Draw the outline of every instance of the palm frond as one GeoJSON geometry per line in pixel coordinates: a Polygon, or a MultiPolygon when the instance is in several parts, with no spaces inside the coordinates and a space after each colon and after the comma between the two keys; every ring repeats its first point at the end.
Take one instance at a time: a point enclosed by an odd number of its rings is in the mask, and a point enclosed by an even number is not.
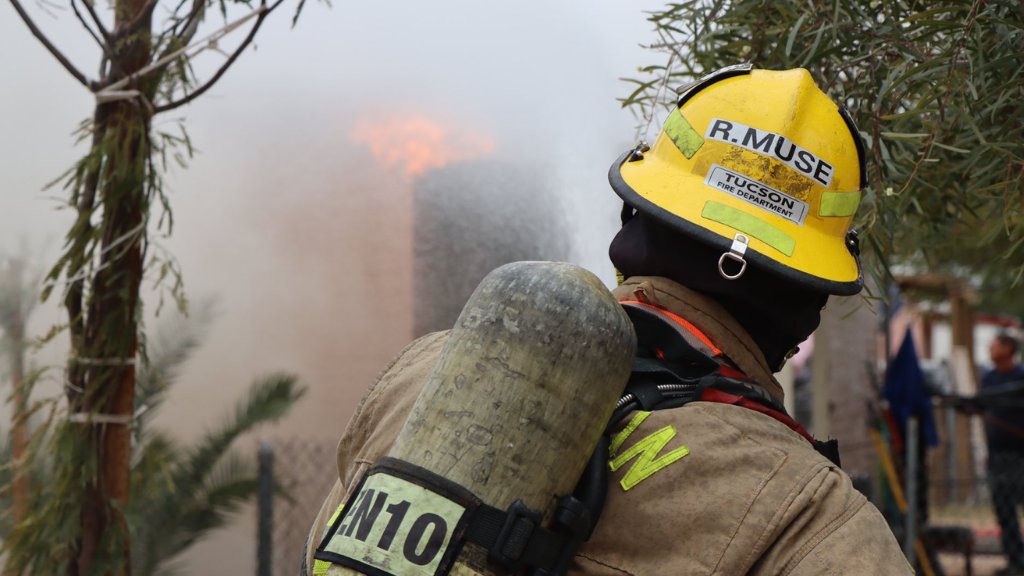
{"type": "Polygon", "coordinates": [[[137,574],[172,574],[180,567],[173,560],[207,533],[226,524],[239,509],[254,496],[258,487],[258,478],[252,460],[230,450],[237,438],[264,423],[272,422],[283,416],[304,393],[293,375],[277,374],[261,378],[252,385],[248,393],[237,405],[232,416],[226,424],[207,434],[188,450],[181,450],[159,433],[149,436],[136,466],[138,489],[134,494],[146,496],[134,499],[130,515],[135,532],[133,540],[133,568],[137,574]]]}
{"type": "Polygon", "coordinates": [[[285,414],[296,401],[305,393],[304,389],[298,386],[294,376],[285,374],[276,374],[263,377],[252,386],[246,398],[236,406],[234,418],[221,428],[205,436],[192,450],[184,465],[175,476],[176,484],[180,486],[195,486],[201,484],[218,459],[222,456],[236,438],[260,424],[276,421],[285,414]]]}

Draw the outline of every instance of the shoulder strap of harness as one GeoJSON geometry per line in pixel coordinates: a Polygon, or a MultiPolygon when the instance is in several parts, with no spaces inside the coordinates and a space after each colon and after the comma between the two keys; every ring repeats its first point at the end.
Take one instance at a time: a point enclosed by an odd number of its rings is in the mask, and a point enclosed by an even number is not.
{"type": "MultiPolygon", "coordinates": [[[[622,306],[632,321],[637,334],[638,344],[633,373],[618,408],[624,408],[634,403],[644,410],[653,410],[677,407],[691,401],[717,402],[740,406],[772,417],[804,437],[815,449],[839,467],[838,445],[835,440],[824,442],[816,440],[798,423],[789,416],[784,407],[751,379],[735,367],[724,353],[694,325],[682,318],[656,306],[627,300],[622,306]]],[[[613,416],[613,425],[617,422],[613,416]]]]}
{"type": "Polygon", "coordinates": [[[735,367],[726,355],[702,332],[686,320],[663,309],[640,302],[626,301],[621,304],[634,325],[637,336],[637,351],[630,380],[612,415],[605,435],[597,446],[573,496],[588,509],[591,521],[583,540],[588,539],[602,512],[608,485],[608,435],[631,413],[637,410],[653,411],[680,407],[694,401],[715,402],[740,406],[772,417],[804,437],[814,449],[836,465],[840,466],[838,443],[834,439],[824,442],[816,440],[798,423],[787,414],[785,408],[746,375],[735,367]]]}

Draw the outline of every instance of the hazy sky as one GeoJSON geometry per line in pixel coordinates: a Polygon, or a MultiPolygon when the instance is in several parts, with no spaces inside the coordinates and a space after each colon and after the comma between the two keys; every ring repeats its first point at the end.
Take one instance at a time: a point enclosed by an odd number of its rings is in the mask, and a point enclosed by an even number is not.
{"type": "MultiPolygon", "coordinates": [[[[657,2],[464,2],[337,2],[333,9],[312,2],[295,30],[289,28],[288,5],[266,23],[255,44],[215,89],[173,117],[184,117],[200,154],[187,172],[171,175],[174,202],[181,224],[174,246],[200,237],[186,228],[191,212],[214,202],[239,202],[218,189],[222,181],[311,168],[304,160],[344,155],[350,127],[357,116],[420,114],[464,128],[470,126],[495,139],[498,155],[548,162],[565,169],[566,185],[597,200],[610,197],[603,175],[614,156],[631,139],[633,119],[614,102],[627,89],[618,79],[649,60],[636,45],[650,39],[642,10],[659,6],[657,2]]],[[[4,176],[0,208],[0,246],[10,246],[13,240],[26,235],[37,243],[49,238],[54,249],[67,221],[52,214],[55,203],[45,200],[39,189],[74,161],[71,132],[91,111],[91,96],[65,73],[24,28],[9,5],[0,10],[0,73],[5,80],[0,167],[4,176]]],[[[55,10],[54,17],[35,9],[37,21],[86,73],[95,73],[98,52],[70,14],[55,10]]],[[[200,74],[221,62],[221,55],[206,53],[199,62],[200,74]]],[[[589,266],[599,266],[603,255],[588,252],[580,256],[589,266]]],[[[279,190],[302,203],[302,189],[279,190]]]]}
{"type": "MultiPolygon", "coordinates": [[[[352,359],[314,348],[324,342],[346,351],[362,310],[347,302],[352,289],[371,290],[384,302],[408,287],[350,286],[345,280],[393,275],[373,254],[374,247],[404,242],[386,219],[391,190],[408,188],[402,166],[375,157],[371,135],[389,125],[414,122],[413,137],[428,140],[427,148],[448,147],[451,160],[482,155],[524,166],[553,182],[573,228],[573,259],[613,283],[605,248],[617,225],[619,203],[605,179],[610,163],[632,143],[635,120],[615,102],[629,90],[619,79],[652,59],[639,45],[652,39],[644,11],[660,7],[658,2],[478,2],[453,0],[440,2],[336,2],[333,8],[312,2],[294,30],[287,4],[265,24],[255,44],[216,87],[189,106],[157,119],[157,127],[174,131],[174,119],[183,118],[198,152],[187,170],[173,169],[167,176],[176,225],[172,239],[155,238],[151,251],[168,250],[178,258],[191,299],[217,297],[221,314],[208,340],[174,394],[186,399],[205,400],[210,381],[230,381],[234,391],[254,374],[273,369],[295,370],[308,380],[326,380],[336,365],[352,359]]],[[[72,132],[92,112],[92,99],[31,36],[8,4],[0,8],[0,78],[4,78],[0,152],[0,250],[14,250],[19,239],[28,239],[47,266],[56,255],[72,214],[57,210],[62,190],[40,191],[77,159],[72,132]]],[[[27,4],[41,26],[85,73],[95,74],[99,52],[71,15],[58,9],[45,12],[31,0],[27,4]]],[[[384,359],[397,352],[407,337],[405,325],[397,321],[378,353],[384,359]]],[[[62,319],[52,304],[35,315],[37,334],[62,319]]],[[[202,424],[221,412],[226,399],[185,414],[202,424]]],[[[195,62],[201,78],[221,63],[224,56],[208,51],[195,62]]],[[[373,375],[383,360],[365,357],[373,375]]],[[[361,378],[350,386],[359,391],[368,384],[361,378]]],[[[409,284],[408,276],[397,275],[392,283],[409,284]]],[[[147,297],[147,313],[152,314],[154,297],[147,297]]],[[[241,37],[223,41],[226,51],[241,37]]]]}
{"type": "MultiPolygon", "coordinates": [[[[178,257],[192,296],[215,295],[230,302],[251,280],[237,267],[245,263],[250,274],[273,275],[292,255],[272,244],[264,228],[283,204],[292,209],[307,209],[319,218],[311,226],[331,227],[331,218],[315,211],[322,194],[315,183],[340,176],[329,171],[345,165],[343,180],[362,181],[376,177],[367,164],[367,144],[354,142],[353,128],[362,121],[382,123],[405,117],[424,118],[444,126],[453,140],[487,139],[497,158],[524,163],[555,179],[576,229],[575,260],[612,282],[605,246],[616,225],[618,203],[606,182],[607,166],[632,142],[634,119],[614,101],[629,89],[620,79],[651,59],[638,45],[652,38],[643,11],[660,7],[658,2],[477,2],[467,1],[337,2],[332,9],[312,1],[295,29],[291,29],[288,3],[265,23],[255,45],[214,89],[187,107],[158,119],[157,126],[174,130],[173,119],[184,118],[198,153],[187,170],[173,170],[167,175],[176,221],[174,237],[158,244],[178,257]]],[[[0,74],[4,81],[0,150],[0,250],[10,250],[24,237],[52,262],[72,214],[57,210],[61,190],[40,191],[44,185],[66,170],[77,157],[72,131],[92,110],[92,96],[68,75],[30,35],[9,5],[0,7],[0,74]]],[[[86,74],[95,74],[99,52],[68,11],[43,11],[35,1],[26,1],[38,23],[86,74]]],[[[220,64],[224,57],[208,51],[196,62],[200,78],[220,64]]],[[[224,40],[226,50],[241,38],[224,40]]]]}

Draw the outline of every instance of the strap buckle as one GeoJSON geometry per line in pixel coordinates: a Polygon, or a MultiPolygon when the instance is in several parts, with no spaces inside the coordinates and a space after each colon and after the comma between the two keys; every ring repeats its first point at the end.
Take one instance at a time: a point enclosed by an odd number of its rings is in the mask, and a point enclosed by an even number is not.
{"type": "Polygon", "coordinates": [[[747,263],[744,257],[746,251],[749,244],[749,238],[745,235],[741,233],[737,233],[734,237],[729,251],[722,254],[719,259],[718,264],[718,271],[723,278],[729,280],[735,280],[740,278],[745,272],[747,267],[747,263]],[[730,274],[725,271],[725,259],[729,259],[740,263],[740,270],[734,274],[730,274]]]}
{"type": "MultiPolygon", "coordinates": [[[[530,576],[562,576],[567,574],[576,552],[582,543],[588,539],[594,527],[591,512],[586,503],[570,495],[559,499],[557,509],[554,516],[554,524],[555,534],[562,539],[560,548],[553,564],[546,567],[540,567],[530,573],[530,576]]],[[[602,449],[603,445],[599,443],[597,450],[602,449]]]]}
{"type": "Polygon", "coordinates": [[[527,573],[532,576],[560,576],[566,574],[574,556],[581,543],[588,538],[593,527],[592,512],[585,503],[572,496],[559,497],[551,529],[545,529],[541,524],[543,518],[541,513],[530,509],[520,500],[516,500],[504,514],[504,521],[497,537],[488,549],[488,561],[514,572],[529,568],[527,573]]]}
{"type": "Polygon", "coordinates": [[[488,554],[489,562],[517,570],[522,568],[524,554],[536,528],[540,525],[542,518],[541,513],[530,509],[520,500],[516,500],[507,511],[504,523],[496,539],[489,549],[488,554]]]}

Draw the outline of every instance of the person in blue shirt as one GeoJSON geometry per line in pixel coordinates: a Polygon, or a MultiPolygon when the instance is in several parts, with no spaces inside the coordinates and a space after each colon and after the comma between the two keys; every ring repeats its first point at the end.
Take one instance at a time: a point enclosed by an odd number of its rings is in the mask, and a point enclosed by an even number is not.
{"type": "Polygon", "coordinates": [[[1001,542],[1009,564],[996,574],[1003,576],[1024,575],[1024,550],[1016,508],[1024,503],[1024,367],[1017,363],[1015,359],[1019,346],[1018,340],[1007,333],[1000,333],[991,342],[989,350],[993,368],[982,377],[979,397],[985,407],[984,416],[988,450],[988,471],[994,509],[1001,529],[1001,542]]]}

